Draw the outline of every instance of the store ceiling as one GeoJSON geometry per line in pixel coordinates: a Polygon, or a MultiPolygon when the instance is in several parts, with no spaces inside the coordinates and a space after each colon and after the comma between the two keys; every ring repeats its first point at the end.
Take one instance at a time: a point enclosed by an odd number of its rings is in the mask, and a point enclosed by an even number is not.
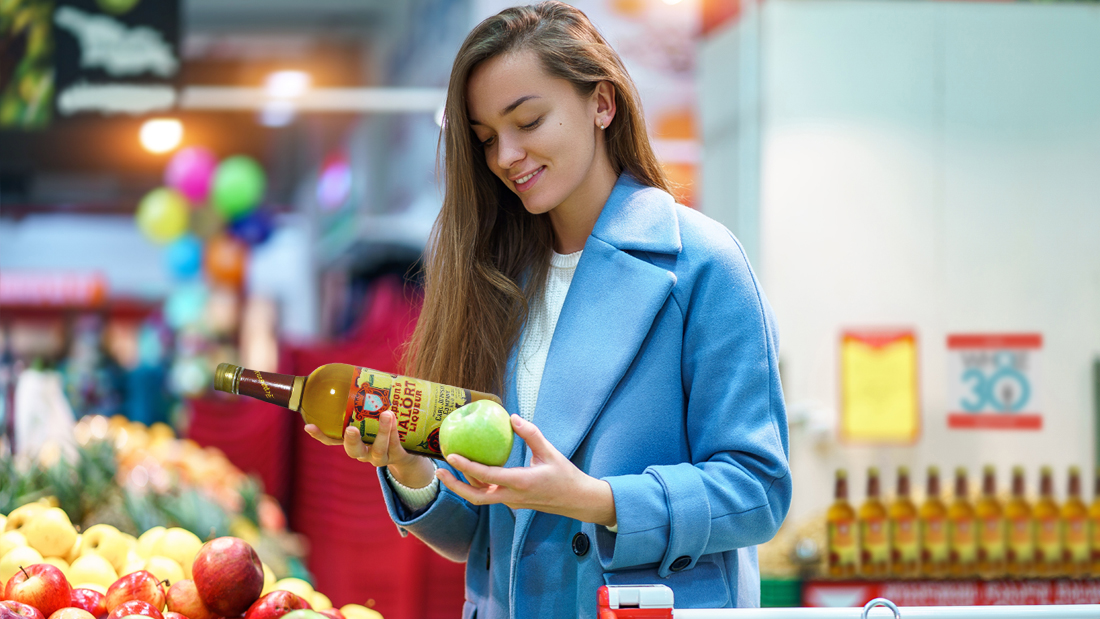
{"type": "MultiPolygon", "coordinates": [[[[181,54],[184,64],[179,86],[198,85],[259,86],[270,71],[289,68],[308,70],[316,86],[364,86],[377,84],[377,57],[391,39],[404,32],[421,1],[365,0],[181,0],[181,54]]],[[[159,182],[167,157],[146,154],[136,142],[142,117],[89,115],[55,119],[48,129],[40,131],[0,131],[0,214],[7,217],[45,211],[130,213],[142,195],[159,182]]],[[[348,114],[304,117],[289,127],[274,129],[262,126],[253,112],[185,112],[177,114],[185,124],[185,143],[203,144],[222,156],[241,153],[254,156],[277,169],[292,170],[309,154],[294,152],[303,140],[323,149],[356,120],[348,114]]],[[[292,190],[290,174],[273,177],[271,191],[276,203],[288,200],[292,190]]]]}

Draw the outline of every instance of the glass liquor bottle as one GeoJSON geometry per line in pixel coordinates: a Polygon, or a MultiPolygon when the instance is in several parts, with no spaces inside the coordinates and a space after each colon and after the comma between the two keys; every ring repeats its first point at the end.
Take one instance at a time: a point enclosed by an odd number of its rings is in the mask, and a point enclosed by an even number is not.
{"type": "Polygon", "coordinates": [[[908,467],[898,467],[896,496],[888,509],[890,532],[891,571],[894,576],[902,578],[912,578],[920,575],[917,513],[917,509],[910,497],[910,481],[908,467]]]}
{"type": "Polygon", "coordinates": [[[1025,578],[1032,575],[1034,567],[1035,537],[1033,516],[1031,507],[1025,496],[1025,480],[1023,467],[1015,466],[1012,473],[1012,488],[1011,497],[1005,507],[1005,516],[1008,542],[1007,551],[1007,574],[1015,578],[1025,578]]]}
{"type": "Polygon", "coordinates": [[[993,579],[1003,577],[1006,570],[1004,517],[1002,507],[996,496],[996,474],[994,466],[988,465],[983,468],[982,493],[975,505],[975,510],[978,544],[978,574],[985,579],[993,579]]]}
{"type": "Polygon", "coordinates": [[[1093,500],[1089,507],[1090,552],[1091,560],[1090,575],[1093,577],[1100,577],[1100,467],[1096,468],[1094,482],[1094,493],[1093,500]]]}
{"type": "Polygon", "coordinates": [[[1061,514],[1063,530],[1063,572],[1069,577],[1080,578],[1090,574],[1090,556],[1088,522],[1088,509],[1081,497],[1080,469],[1073,465],[1069,468],[1068,489],[1066,499],[1061,508],[1061,514]]]}
{"type": "Polygon", "coordinates": [[[340,363],[322,365],[307,376],[295,376],[247,369],[223,362],[216,370],[214,388],[219,391],[248,396],[299,412],[306,423],[313,423],[326,435],[333,438],[341,438],[346,427],[357,426],[364,443],[372,443],[377,436],[379,415],[388,410],[395,414],[400,439],[404,448],[410,452],[442,460],[438,439],[439,427],[447,414],[472,401],[486,399],[501,402],[495,395],[340,363]]]}
{"type": "Polygon", "coordinates": [[[938,467],[930,466],[927,473],[926,496],[919,510],[921,560],[921,575],[927,578],[942,578],[948,576],[949,557],[947,533],[947,508],[942,499],[938,467]]]}
{"type": "Polygon", "coordinates": [[[831,578],[850,578],[855,576],[857,563],[856,516],[854,509],[848,500],[848,481],[846,469],[837,469],[835,476],[834,501],[828,510],[826,518],[827,534],[827,572],[831,578]]]}
{"type": "Polygon", "coordinates": [[[948,509],[949,575],[959,578],[970,578],[976,574],[977,544],[974,528],[975,513],[969,499],[967,471],[963,467],[956,468],[954,498],[948,509]]]}
{"type": "Polygon", "coordinates": [[[883,578],[889,575],[889,554],[887,510],[880,497],[879,470],[873,467],[868,470],[867,494],[858,511],[859,529],[860,562],[859,571],[860,575],[870,578],[883,578]]]}
{"type": "Polygon", "coordinates": [[[1034,507],[1033,513],[1036,530],[1036,544],[1035,571],[1036,575],[1049,578],[1060,576],[1062,572],[1062,548],[1061,511],[1054,498],[1053,489],[1052,471],[1050,467],[1042,467],[1040,475],[1040,496],[1034,507]]]}

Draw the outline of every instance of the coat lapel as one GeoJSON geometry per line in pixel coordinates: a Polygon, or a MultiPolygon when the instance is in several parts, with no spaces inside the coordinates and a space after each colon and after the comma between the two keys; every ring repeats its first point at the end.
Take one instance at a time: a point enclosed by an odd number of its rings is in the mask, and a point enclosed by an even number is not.
{"type": "MultiPolygon", "coordinates": [[[[642,186],[623,173],[605,205],[577,267],[552,339],[532,420],[548,440],[568,458],[574,454],[614,390],[630,366],[675,283],[675,274],[629,254],[626,250],[678,255],[681,247],[673,197],[663,191],[642,186]]],[[[530,510],[517,510],[512,555],[512,601],[515,597],[515,573],[527,531],[536,513],[530,510]]],[[[521,449],[523,465],[531,464],[530,449],[521,449]]],[[[508,467],[519,464],[515,450],[508,467]]]]}

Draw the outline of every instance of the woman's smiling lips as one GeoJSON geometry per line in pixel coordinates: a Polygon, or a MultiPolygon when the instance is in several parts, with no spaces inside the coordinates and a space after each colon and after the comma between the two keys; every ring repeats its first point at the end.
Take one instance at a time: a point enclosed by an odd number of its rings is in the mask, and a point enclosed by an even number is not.
{"type": "Polygon", "coordinates": [[[518,177],[511,178],[511,179],[515,185],[516,191],[523,192],[531,188],[536,181],[540,178],[545,166],[541,166],[533,171],[518,177]]]}

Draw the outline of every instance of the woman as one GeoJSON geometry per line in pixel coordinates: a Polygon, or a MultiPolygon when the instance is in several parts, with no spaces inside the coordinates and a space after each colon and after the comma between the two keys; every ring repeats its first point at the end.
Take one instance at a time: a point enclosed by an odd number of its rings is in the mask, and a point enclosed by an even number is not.
{"type": "MultiPolygon", "coordinates": [[[[500,393],[519,439],[505,467],[487,467],[453,455],[439,466],[400,447],[391,412],[380,417],[382,440],[366,446],[352,427],[342,441],[349,455],[379,467],[385,501],[403,534],[411,532],[448,558],[467,562],[465,618],[594,616],[599,585],[662,583],[673,588],[677,607],[757,606],[760,592],[755,545],[772,538],[786,514],[790,498],[786,421],[777,365],[774,319],[738,244],[724,227],[675,202],[648,140],[637,94],[618,56],[580,11],[556,2],[508,9],[476,26],[454,60],[442,133],[446,193],[428,256],[424,307],[408,352],[408,373],[430,380],[500,393]]],[[[334,442],[307,425],[318,441],[334,442]]]]}

